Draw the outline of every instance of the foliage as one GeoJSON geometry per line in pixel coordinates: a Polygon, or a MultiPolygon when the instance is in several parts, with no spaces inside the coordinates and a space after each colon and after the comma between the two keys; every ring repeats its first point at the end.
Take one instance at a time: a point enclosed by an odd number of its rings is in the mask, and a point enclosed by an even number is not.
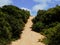
{"type": "Polygon", "coordinates": [[[32,29],[34,31],[42,34],[46,36],[46,39],[45,37],[44,41],[46,44],[47,45],[60,45],[60,6],[57,5],[57,6],[49,9],[45,11],[46,10],[40,10],[37,12],[37,16],[32,20],[33,24],[32,29]]]}
{"type": "Polygon", "coordinates": [[[9,43],[14,40],[19,39],[24,27],[25,23],[26,23],[28,18],[29,18],[30,14],[30,12],[26,10],[19,9],[18,7],[10,5],[5,5],[7,6],[2,6],[4,7],[0,8],[0,45],[7,45],[9,43]]]}
{"type": "Polygon", "coordinates": [[[37,23],[33,25],[32,30],[37,31],[35,32],[39,32],[44,28],[44,24],[41,22],[37,22],[37,23]]]}

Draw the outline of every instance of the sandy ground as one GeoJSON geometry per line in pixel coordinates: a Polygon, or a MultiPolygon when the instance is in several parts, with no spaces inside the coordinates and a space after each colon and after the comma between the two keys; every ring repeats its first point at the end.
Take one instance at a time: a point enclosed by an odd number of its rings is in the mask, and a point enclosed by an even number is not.
{"type": "Polygon", "coordinates": [[[38,39],[43,39],[44,37],[44,36],[40,34],[30,30],[33,30],[31,28],[32,24],[33,24],[31,20],[35,17],[30,16],[30,18],[29,18],[27,23],[25,25],[23,32],[21,36],[21,39],[17,40],[14,42],[13,41],[11,45],[46,45],[41,42],[38,42],[38,39]]]}

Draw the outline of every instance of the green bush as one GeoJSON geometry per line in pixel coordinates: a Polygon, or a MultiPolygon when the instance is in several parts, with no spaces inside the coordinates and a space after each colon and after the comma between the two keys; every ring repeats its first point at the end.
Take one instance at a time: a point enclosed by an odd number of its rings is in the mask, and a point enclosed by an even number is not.
{"type": "Polygon", "coordinates": [[[40,10],[37,12],[37,16],[32,20],[33,24],[32,29],[34,31],[42,34],[46,36],[45,40],[44,38],[44,43],[46,43],[46,45],[60,45],[60,6],[56,6],[56,7],[51,8],[45,11],[46,10],[40,10]]]}
{"type": "Polygon", "coordinates": [[[33,25],[32,30],[37,31],[35,32],[39,32],[44,28],[44,24],[41,22],[37,22],[37,23],[33,25]]]}
{"type": "Polygon", "coordinates": [[[12,33],[11,32],[12,29],[9,23],[5,20],[6,16],[7,15],[2,12],[0,12],[0,45],[5,45],[11,41],[12,34],[11,36],[12,33]]]}
{"type": "Polygon", "coordinates": [[[51,45],[60,45],[60,23],[58,24],[56,24],[58,25],[52,28],[50,28],[43,32],[47,38],[46,38],[43,40],[46,44],[51,45]]]}
{"type": "Polygon", "coordinates": [[[30,12],[26,10],[19,9],[18,7],[10,5],[5,5],[7,6],[2,6],[4,7],[0,8],[0,45],[6,45],[10,43],[10,42],[14,40],[19,39],[25,25],[25,22],[26,24],[28,17],[29,19],[30,13],[30,12]]]}

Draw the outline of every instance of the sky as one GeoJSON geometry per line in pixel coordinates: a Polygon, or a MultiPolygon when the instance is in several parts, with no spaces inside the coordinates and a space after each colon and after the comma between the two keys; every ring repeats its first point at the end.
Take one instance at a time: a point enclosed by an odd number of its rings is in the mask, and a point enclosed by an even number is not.
{"type": "Polygon", "coordinates": [[[22,9],[30,11],[31,15],[34,15],[32,16],[37,15],[37,11],[40,9],[41,10],[46,10],[50,8],[55,7],[57,4],[60,5],[60,0],[0,0],[0,7],[1,7],[5,5],[13,5],[18,7],[22,9]]]}

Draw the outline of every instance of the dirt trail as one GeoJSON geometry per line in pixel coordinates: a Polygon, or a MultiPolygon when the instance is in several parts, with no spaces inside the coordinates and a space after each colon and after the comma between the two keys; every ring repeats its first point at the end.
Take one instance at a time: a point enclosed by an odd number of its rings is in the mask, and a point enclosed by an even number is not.
{"type": "Polygon", "coordinates": [[[43,43],[39,42],[38,43],[38,39],[43,39],[45,37],[40,34],[30,30],[33,30],[31,28],[32,24],[33,24],[31,20],[35,17],[30,16],[30,19],[29,17],[28,21],[25,26],[23,32],[21,36],[21,39],[18,40],[14,42],[13,41],[11,45],[45,45],[43,43]]]}

